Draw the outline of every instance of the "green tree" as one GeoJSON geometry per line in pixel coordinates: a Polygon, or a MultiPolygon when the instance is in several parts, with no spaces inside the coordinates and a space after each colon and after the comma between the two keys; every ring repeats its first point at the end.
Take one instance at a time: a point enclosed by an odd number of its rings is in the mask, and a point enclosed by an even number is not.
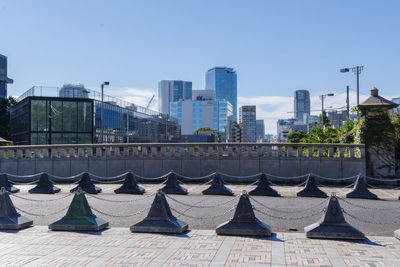
{"type": "Polygon", "coordinates": [[[391,121],[394,127],[395,132],[396,152],[396,159],[400,159],[400,114],[398,113],[395,113],[391,114],[391,121]]]}
{"type": "Polygon", "coordinates": [[[199,129],[195,131],[195,134],[199,134],[197,133],[207,131],[211,131],[213,130],[209,127],[201,127],[203,128],[199,128],[199,129]]]}
{"type": "Polygon", "coordinates": [[[16,104],[16,100],[11,96],[6,99],[0,99],[0,137],[4,138],[9,140],[11,136],[10,135],[10,107],[16,104]]]}
{"type": "Polygon", "coordinates": [[[339,138],[341,143],[354,143],[355,130],[354,129],[354,123],[352,120],[348,119],[344,124],[341,130],[340,131],[340,136],[339,138]]]}
{"type": "Polygon", "coordinates": [[[307,135],[304,131],[300,130],[295,130],[291,132],[290,132],[287,137],[287,141],[290,143],[298,143],[302,142],[303,139],[307,137],[307,135]]]}
{"type": "MultiPolygon", "coordinates": [[[[323,111],[324,125],[325,127],[330,126],[330,121],[327,115],[325,110],[323,111]]],[[[321,115],[319,115],[318,120],[318,121],[321,126],[321,117],[322,119],[321,115]]]]}

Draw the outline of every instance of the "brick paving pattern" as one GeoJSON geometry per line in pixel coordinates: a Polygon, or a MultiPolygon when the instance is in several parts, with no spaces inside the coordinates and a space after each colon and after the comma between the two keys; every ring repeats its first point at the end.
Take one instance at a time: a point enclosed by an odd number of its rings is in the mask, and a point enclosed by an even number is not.
{"type": "Polygon", "coordinates": [[[126,228],[111,228],[99,233],[54,232],[50,231],[44,226],[37,226],[19,231],[0,231],[0,266],[172,266],[286,266],[290,267],[299,266],[374,267],[400,266],[400,241],[393,237],[375,236],[369,236],[364,242],[308,239],[301,233],[278,233],[269,238],[218,236],[211,230],[193,230],[181,235],[143,234],[132,233],[126,228]]]}

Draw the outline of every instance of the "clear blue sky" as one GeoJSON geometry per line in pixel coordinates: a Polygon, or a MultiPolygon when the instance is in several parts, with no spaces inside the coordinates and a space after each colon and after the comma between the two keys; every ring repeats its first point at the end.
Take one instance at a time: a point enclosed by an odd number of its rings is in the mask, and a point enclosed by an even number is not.
{"type": "MultiPolygon", "coordinates": [[[[106,93],[127,97],[131,94],[131,99],[146,102],[156,90],[158,81],[164,79],[180,79],[193,81],[193,89],[203,89],[205,71],[214,66],[229,66],[237,69],[239,103],[249,104],[255,99],[267,99],[262,103],[257,103],[261,118],[268,120],[267,131],[273,131],[276,116],[292,116],[288,114],[278,114],[276,105],[280,105],[280,101],[271,103],[269,96],[280,96],[292,99],[294,89],[308,89],[313,96],[328,92],[343,93],[347,84],[355,89],[355,78],[353,74],[339,74],[339,68],[347,66],[366,65],[361,77],[361,92],[367,93],[372,86],[378,87],[385,96],[400,96],[400,1],[370,1],[366,0],[338,1],[265,1],[226,1],[222,0],[200,1],[98,1],[30,1],[0,0],[0,53],[9,57],[9,77],[14,79],[14,84],[9,86],[9,95],[18,95],[34,85],[60,86],[68,82],[85,84],[88,88],[96,88],[103,80],[109,80],[111,84],[106,93]]],[[[337,98],[335,104],[340,105],[342,100],[337,98]]],[[[312,105],[320,105],[316,99],[312,105]]],[[[285,105],[292,107],[291,100],[285,105]]]]}

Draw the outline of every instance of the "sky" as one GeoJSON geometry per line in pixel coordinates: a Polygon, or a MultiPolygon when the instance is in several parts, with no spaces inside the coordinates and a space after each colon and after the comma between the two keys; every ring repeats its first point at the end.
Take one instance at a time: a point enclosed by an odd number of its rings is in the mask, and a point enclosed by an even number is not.
{"type": "Polygon", "coordinates": [[[292,117],[294,89],[306,89],[310,91],[312,110],[321,109],[319,94],[335,93],[326,100],[326,106],[345,107],[346,84],[351,87],[350,102],[353,106],[356,102],[356,78],[352,73],[340,73],[339,68],[363,65],[365,69],[360,76],[360,98],[364,100],[373,86],[380,88],[380,94],[388,98],[400,96],[400,17],[400,1],[392,0],[371,1],[367,0],[337,1],[303,0],[260,1],[212,0],[191,1],[187,0],[106,1],[76,0],[43,1],[0,0],[0,54],[8,56],[8,76],[15,81],[8,88],[8,95],[18,96],[33,86],[61,86],[65,83],[79,83],[97,91],[103,81],[111,81],[105,93],[145,106],[154,93],[156,97],[150,107],[157,111],[157,91],[158,81],[175,79],[193,81],[193,89],[204,89],[206,71],[215,66],[234,67],[238,76],[238,105],[257,104],[257,118],[265,120],[266,132],[276,134],[276,119],[292,117]]]}

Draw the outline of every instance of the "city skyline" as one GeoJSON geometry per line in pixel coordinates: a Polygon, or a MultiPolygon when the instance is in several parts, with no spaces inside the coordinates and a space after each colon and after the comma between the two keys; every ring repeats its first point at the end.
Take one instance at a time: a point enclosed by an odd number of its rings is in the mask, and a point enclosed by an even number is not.
{"type": "MultiPolygon", "coordinates": [[[[14,79],[14,84],[8,85],[8,94],[16,97],[34,85],[60,86],[65,83],[82,84],[90,88],[98,88],[103,81],[108,80],[112,83],[105,92],[146,107],[152,95],[157,93],[157,82],[164,79],[193,81],[193,89],[205,89],[204,73],[214,66],[229,66],[237,71],[238,106],[257,104],[258,119],[265,119],[266,133],[276,133],[276,119],[293,117],[288,111],[293,111],[293,91],[305,88],[311,92],[311,109],[318,109],[320,105],[317,95],[332,92],[336,95],[327,101],[326,106],[340,107],[345,105],[345,89],[347,84],[351,87],[350,104],[355,105],[355,75],[339,73],[340,68],[364,64],[365,68],[360,77],[361,101],[375,85],[386,98],[398,97],[398,78],[400,56],[397,52],[399,37],[393,34],[400,26],[397,17],[400,3],[366,1],[360,2],[339,1],[332,3],[286,1],[287,5],[257,1],[252,3],[230,2],[229,13],[225,8],[226,2],[213,3],[212,11],[206,3],[189,3],[175,0],[176,5],[149,1],[145,3],[122,1],[117,5],[103,1],[82,3],[77,1],[56,4],[49,1],[28,2],[3,1],[0,5],[0,22],[3,26],[2,49],[0,53],[8,57],[8,76],[14,79]],[[360,24],[355,31],[355,20],[360,24]],[[71,12],[76,19],[70,21],[71,12]]],[[[151,108],[157,110],[157,101],[153,101],[151,108]]]]}

